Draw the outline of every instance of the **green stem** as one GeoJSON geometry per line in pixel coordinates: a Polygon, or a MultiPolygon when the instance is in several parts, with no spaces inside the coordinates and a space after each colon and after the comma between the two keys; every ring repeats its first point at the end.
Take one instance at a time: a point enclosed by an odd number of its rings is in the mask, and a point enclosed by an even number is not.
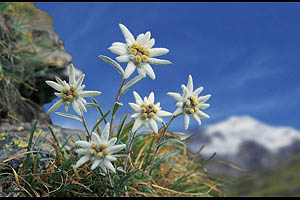
{"type": "MultiPolygon", "coordinates": [[[[119,89],[113,105],[114,106],[116,102],[118,102],[119,99],[121,95],[121,91],[123,86],[124,86],[126,79],[123,79],[119,89]]],[[[110,123],[109,138],[111,138],[112,134],[112,130],[114,118],[113,111],[112,114],[110,123]]]]}
{"type": "Polygon", "coordinates": [[[161,136],[157,146],[155,150],[154,154],[150,168],[149,175],[151,175],[152,171],[153,163],[154,165],[155,158],[160,147],[160,145],[163,140],[165,136],[166,132],[174,118],[178,116],[178,115],[176,116],[172,116],[165,128],[162,134],[162,136],[161,136]]]}
{"type": "Polygon", "coordinates": [[[135,137],[137,131],[135,131],[133,135],[131,140],[130,141],[128,148],[128,156],[126,157],[124,169],[126,171],[127,166],[130,155],[131,150],[131,146],[135,137]]]}
{"type": "Polygon", "coordinates": [[[84,117],[82,114],[81,118],[82,116],[82,121],[87,134],[90,140],[91,138],[86,122],[84,117]]]}

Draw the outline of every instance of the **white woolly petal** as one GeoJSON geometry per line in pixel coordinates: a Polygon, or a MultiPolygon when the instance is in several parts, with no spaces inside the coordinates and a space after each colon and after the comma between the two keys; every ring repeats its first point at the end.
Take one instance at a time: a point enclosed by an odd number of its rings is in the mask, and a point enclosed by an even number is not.
{"type": "Polygon", "coordinates": [[[184,113],[184,129],[186,129],[187,131],[189,124],[190,118],[188,114],[184,113]]]}
{"type": "Polygon", "coordinates": [[[158,133],[158,128],[156,123],[155,120],[151,118],[150,120],[149,118],[149,122],[150,126],[154,132],[154,133],[158,133]]]}
{"type": "Polygon", "coordinates": [[[135,113],[131,115],[132,118],[136,118],[140,116],[140,113],[135,113]]]}
{"type": "Polygon", "coordinates": [[[193,113],[192,116],[198,124],[200,126],[201,125],[201,121],[199,117],[196,113],[193,113]]]}
{"type": "Polygon", "coordinates": [[[126,26],[122,24],[119,24],[119,26],[126,41],[127,40],[128,40],[133,43],[134,41],[135,43],[135,40],[133,36],[126,26]]]}
{"type": "Polygon", "coordinates": [[[114,138],[112,138],[109,140],[107,145],[110,146],[114,145],[116,143],[117,139],[115,136],[114,138]]]}
{"type": "Polygon", "coordinates": [[[94,170],[97,166],[98,168],[99,163],[100,165],[100,160],[96,159],[93,163],[91,167],[91,170],[94,170]]]}
{"type": "Polygon", "coordinates": [[[139,94],[135,91],[133,91],[133,93],[136,103],[140,106],[144,103],[142,99],[139,94]]]}
{"type": "Polygon", "coordinates": [[[132,45],[135,41],[136,40],[132,41],[128,39],[126,39],[127,47],[127,48],[132,46],[132,45]]]}
{"type": "Polygon", "coordinates": [[[203,109],[205,109],[209,107],[211,105],[209,104],[198,104],[197,107],[203,109]]]}
{"type": "Polygon", "coordinates": [[[103,163],[105,167],[109,169],[114,173],[116,173],[116,171],[114,167],[113,166],[110,161],[106,160],[105,159],[103,163]]]}
{"type": "Polygon", "coordinates": [[[91,138],[93,142],[95,142],[99,144],[100,142],[101,144],[101,140],[100,137],[97,133],[93,132],[92,134],[92,138],[91,138]]]}
{"type": "Polygon", "coordinates": [[[77,149],[74,151],[78,154],[87,154],[89,150],[90,149],[77,149]]]}
{"type": "Polygon", "coordinates": [[[151,79],[155,80],[155,74],[152,68],[148,63],[144,63],[143,66],[143,67],[145,71],[149,76],[151,79]]]}
{"type": "Polygon", "coordinates": [[[107,49],[109,50],[113,53],[119,55],[123,56],[121,55],[127,55],[128,53],[128,52],[127,48],[120,47],[116,46],[112,46],[107,49]]]}
{"type": "Polygon", "coordinates": [[[66,80],[62,81],[63,87],[68,89],[69,91],[70,85],[65,81],[66,80]]]}
{"type": "Polygon", "coordinates": [[[148,97],[148,100],[150,104],[154,104],[154,101],[155,97],[154,96],[154,92],[151,92],[148,97]]]}
{"type": "Polygon", "coordinates": [[[75,86],[76,81],[75,80],[75,75],[74,68],[73,64],[70,64],[69,71],[69,81],[70,85],[75,86]]]}
{"type": "Polygon", "coordinates": [[[148,63],[156,65],[168,65],[173,63],[167,60],[158,59],[154,58],[148,58],[148,63]]]}
{"type": "Polygon", "coordinates": [[[144,97],[144,102],[147,106],[148,105],[150,104],[148,98],[146,97],[144,97]]]}
{"type": "Polygon", "coordinates": [[[89,142],[85,141],[77,141],[76,140],[75,145],[83,148],[90,148],[91,146],[91,144],[89,142]]]}
{"type": "Polygon", "coordinates": [[[168,53],[170,51],[166,48],[153,48],[151,49],[150,50],[150,56],[148,57],[154,57],[163,55],[168,53]]]}
{"type": "Polygon", "coordinates": [[[190,91],[188,92],[193,92],[193,80],[191,75],[189,75],[187,86],[187,89],[190,91]]]}
{"type": "Polygon", "coordinates": [[[148,31],[145,33],[144,40],[145,42],[142,44],[145,45],[146,43],[147,42],[150,40],[151,36],[151,33],[152,32],[148,31]]]}
{"type": "Polygon", "coordinates": [[[114,42],[114,44],[113,42],[111,46],[114,46],[123,48],[127,48],[127,44],[120,42],[114,42]]]}
{"type": "Polygon", "coordinates": [[[90,159],[88,155],[84,156],[78,160],[75,166],[75,168],[77,168],[84,164],[85,163],[90,159]]]}
{"type": "Polygon", "coordinates": [[[109,133],[110,123],[106,123],[105,127],[101,136],[101,140],[107,142],[109,138],[109,133]]]}
{"type": "Polygon", "coordinates": [[[106,160],[111,161],[116,161],[117,159],[117,158],[111,155],[106,155],[105,158],[106,160]]]}
{"type": "Polygon", "coordinates": [[[133,73],[136,68],[135,64],[132,62],[128,62],[127,66],[124,73],[123,78],[126,79],[133,73]]]}
{"type": "Polygon", "coordinates": [[[179,114],[183,113],[183,108],[181,107],[179,107],[174,111],[173,116],[179,115],[179,114]]]}
{"type": "Polygon", "coordinates": [[[85,74],[82,74],[77,81],[75,85],[76,90],[80,87],[82,83],[85,76],[85,74]]]}
{"type": "Polygon", "coordinates": [[[171,97],[177,101],[181,101],[184,99],[182,97],[179,93],[169,92],[166,94],[171,97]]]}
{"type": "Polygon", "coordinates": [[[155,120],[162,123],[163,122],[165,121],[161,120],[163,119],[156,115],[152,118],[155,120]]]}
{"type": "Polygon", "coordinates": [[[119,62],[129,62],[129,55],[124,55],[116,57],[116,60],[119,62]]]}
{"type": "Polygon", "coordinates": [[[200,118],[203,118],[208,119],[209,117],[210,116],[205,113],[199,110],[196,112],[200,118]]]}
{"type": "Polygon", "coordinates": [[[107,170],[105,166],[104,165],[103,161],[100,161],[99,166],[104,172],[105,173],[107,174],[107,170]]]}
{"type": "Polygon", "coordinates": [[[126,146],[126,144],[118,144],[120,145],[116,145],[106,148],[109,150],[110,154],[112,154],[121,150],[125,148],[126,146]]]}
{"type": "Polygon", "coordinates": [[[194,96],[197,97],[198,97],[199,94],[203,91],[203,87],[200,87],[196,89],[193,93],[194,96]]]}
{"type": "Polygon", "coordinates": [[[82,102],[83,101],[78,100],[73,100],[76,101],[77,101],[78,105],[80,109],[81,110],[85,112],[87,112],[87,110],[85,106],[82,102]]]}
{"type": "Polygon", "coordinates": [[[75,112],[80,116],[84,115],[83,114],[82,111],[79,106],[77,101],[73,101],[72,104],[72,106],[75,112]]]}
{"type": "Polygon", "coordinates": [[[145,127],[148,128],[149,126],[149,119],[148,118],[142,121],[145,127]]]}
{"type": "Polygon", "coordinates": [[[63,100],[61,99],[55,103],[48,111],[47,113],[49,114],[56,110],[64,104],[63,100]]]}
{"type": "Polygon", "coordinates": [[[136,41],[138,44],[143,45],[145,44],[141,42],[144,41],[144,36],[146,36],[142,33],[138,35],[136,41]]]}
{"type": "Polygon", "coordinates": [[[139,118],[137,118],[134,123],[132,130],[132,132],[134,132],[138,130],[143,124],[143,121],[139,118]]]}
{"type": "Polygon", "coordinates": [[[140,112],[141,110],[141,106],[138,105],[134,103],[129,103],[129,104],[134,111],[136,112],[140,112]]]}
{"type": "Polygon", "coordinates": [[[158,115],[156,116],[167,117],[165,116],[170,116],[173,114],[171,113],[166,111],[160,110],[156,113],[158,115]]]}
{"type": "Polygon", "coordinates": [[[198,99],[197,99],[199,103],[204,103],[212,96],[209,94],[207,95],[198,97],[198,99]]]}
{"type": "Polygon", "coordinates": [[[150,49],[154,46],[155,42],[155,39],[153,38],[149,40],[149,42],[148,40],[144,46],[149,49],[150,49]]]}
{"type": "Polygon", "coordinates": [[[157,104],[155,104],[155,107],[158,109],[160,109],[160,102],[157,102],[157,104]]]}
{"type": "Polygon", "coordinates": [[[69,107],[69,103],[65,103],[65,112],[68,112],[69,107]]]}
{"type": "Polygon", "coordinates": [[[77,89],[77,93],[78,92],[82,91],[85,87],[85,85],[81,85],[83,86],[79,86],[77,89]]]}
{"type": "Polygon", "coordinates": [[[146,77],[146,73],[145,69],[141,67],[137,67],[137,70],[140,75],[144,77],[146,77]]]}
{"type": "Polygon", "coordinates": [[[174,105],[181,107],[183,106],[183,102],[181,101],[179,102],[178,102],[174,105]]]}
{"type": "Polygon", "coordinates": [[[82,91],[78,93],[79,96],[84,97],[88,97],[100,95],[102,92],[96,91],[82,91]]]}
{"type": "Polygon", "coordinates": [[[60,92],[62,91],[63,87],[59,84],[53,81],[45,81],[46,83],[47,84],[56,90],[60,92]]]}

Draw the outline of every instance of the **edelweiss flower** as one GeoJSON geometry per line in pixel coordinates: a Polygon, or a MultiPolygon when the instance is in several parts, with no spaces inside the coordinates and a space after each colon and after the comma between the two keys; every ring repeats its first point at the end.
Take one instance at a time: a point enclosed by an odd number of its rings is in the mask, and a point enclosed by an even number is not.
{"type": "Polygon", "coordinates": [[[126,79],[135,71],[136,67],[139,74],[145,77],[147,73],[151,79],[155,80],[155,74],[150,64],[159,65],[167,65],[172,63],[168,60],[164,60],[153,58],[154,57],[166,54],[170,51],[165,48],[152,48],[155,42],[154,38],[150,39],[151,35],[150,30],[144,34],[138,34],[136,41],[129,30],[123,24],[119,24],[120,28],[125,39],[126,43],[114,42],[108,49],[112,52],[121,56],[116,57],[116,60],[120,62],[128,62],[127,66],[124,73],[123,78],[126,79]]]}
{"type": "Polygon", "coordinates": [[[56,90],[60,92],[55,93],[56,96],[62,98],[54,104],[48,111],[48,115],[49,114],[56,110],[65,103],[65,111],[68,112],[68,108],[70,103],[72,103],[72,106],[75,112],[80,116],[82,116],[84,110],[86,113],[86,109],[85,105],[86,101],[83,97],[88,97],[95,96],[101,94],[101,92],[95,91],[82,91],[85,87],[85,85],[81,85],[86,74],[82,74],[76,82],[75,77],[74,68],[72,64],[71,65],[69,69],[69,85],[66,81],[62,81],[59,77],[55,77],[57,82],[57,83],[53,81],[46,81],[47,84],[56,90]]]}
{"type": "Polygon", "coordinates": [[[107,123],[105,127],[101,136],[93,132],[92,134],[91,141],[87,142],[88,141],[76,141],[75,144],[76,145],[82,148],[75,150],[76,153],[84,155],[84,156],[80,158],[77,162],[75,166],[76,169],[88,161],[91,160],[93,163],[91,167],[91,170],[93,170],[99,166],[103,171],[107,173],[106,169],[110,169],[112,172],[116,173],[116,171],[114,167],[111,162],[112,161],[116,161],[117,159],[116,157],[112,155],[112,154],[121,150],[125,148],[127,146],[124,144],[115,145],[117,138],[115,137],[108,140],[109,138],[109,123],[107,123]]]}
{"type": "Polygon", "coordinates": [[[143,125],[147,127],[148,129],[149,124],[153,131],[156,133],[158,132],[158,128],[156,122],[156,121],[160,122],[164,122],[163,121],[160,117],[168,116],[172,115],[172,113],[165,111],[161,110],[160,104],[158,101],[158,103],[154,105],[154,94],[155,93],[151,92],[148,98],[144,96],[144,102],[141,98],[138,93],[134,91],[133,94],[135,98],[136,102],[137,103],[129,103],[129,104],[136,113],[130,116],[133,118],[136,118],[135,122],[132,129],[132,132],[134,132],[138,129],[143,125]]]}
{"type": "Polygon", "coordinates": [[[209,116],[205,113],[200,110],[201,109],[205,109],[209,107],[211,105],[204,103],[211,97],[210,93],[209,95],[201,96],[197,97],[201,92],[203,89],[203,87],[200,87],[193,91],[193,82],[192,77],[193,76],[189,75],[188,83],[187,86],[183,85],[184,84],[181,85],[183,93],[182,97],[179,93],[176,93],[170,92],[166,94],[170,96],[173,98],[177,101],[176,106],[179,106],[178,107],[173,114],[173,116],[175,116],[183,113],[184,115],[184,128],[187,129],[189,125],[190,117],[191,114],[192,116],[199,125],[200,127],[201,123],[200,117],[201,118],[209,118],[209,116]]]}

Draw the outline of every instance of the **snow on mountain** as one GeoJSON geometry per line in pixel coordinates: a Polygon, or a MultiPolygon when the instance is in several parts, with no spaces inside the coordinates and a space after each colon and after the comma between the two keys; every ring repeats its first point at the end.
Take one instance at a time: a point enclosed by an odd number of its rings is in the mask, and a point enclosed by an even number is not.
{"type": "Polygon", "coordinates": [[[202,150],[202,154],[211,154],[215,152],[220,155],[231,155],[236,154],[242,143],[246,141],[253,141],[264,147],[273,153],[278,153],[279,150],[290,145],[296,141],[300,141],[300,132],[292,128],[288,127],[271,126],[263,123],[249,116],[232,116],[224,121],[211,125],[207,126],[205,129],[195,136],[195,138],[189,145],[192,152],[196,152],[204,143],[206,147],[202,150]]]}

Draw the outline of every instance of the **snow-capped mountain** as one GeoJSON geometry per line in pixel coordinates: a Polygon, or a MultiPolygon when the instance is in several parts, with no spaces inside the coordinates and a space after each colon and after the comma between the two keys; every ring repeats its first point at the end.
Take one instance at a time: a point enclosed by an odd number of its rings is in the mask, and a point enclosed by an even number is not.
{"type": "Polygon", "coordinates": [[[245,169],[250,170],[262,167],[266,167],[288,155],[291,152],[296,150],[294,149],[300,150],[300,131],[294,129],[290,127],[271,126],[263,123],[249,116],[233,116],[223,121],[209,126],[204,129],[199,129],[193,132],[196,134],[188,144],[190,151],[194,153],[203,145],[205,146],[200,155],[207,157],[215,152],[217,153],[217,159],[227,161],[233,164],[235,164],[245,169]]]}
{"type": "MultiPolygon", "coordinates": [[[[207,126],[207,128],[196,136],[200,137],[209,137],[209,142],[205,144],[205,148],[203,149],[203,153],[208,154],[212,154],[213,152],[217,152],[217,154],[235,154],[238,150],[243,141],[253,141],[264,147],[273,153],[278,153],[279,150],[292,144],[296,140],[300,140],[300,132],[292,128],[288,127],[276,127],[265,124],[249,116],[232,116],[226,120],[212,125],[207,126]],[[204,134],[206,136],[201,136],[200,134],[204,134]]],[[[191,142],[191,150],[196,152],[196,142],[191,142]]],[[[197,140],[197,143],[199,143],[199,148],[201,144],[201,140],[197,140]]]]}

